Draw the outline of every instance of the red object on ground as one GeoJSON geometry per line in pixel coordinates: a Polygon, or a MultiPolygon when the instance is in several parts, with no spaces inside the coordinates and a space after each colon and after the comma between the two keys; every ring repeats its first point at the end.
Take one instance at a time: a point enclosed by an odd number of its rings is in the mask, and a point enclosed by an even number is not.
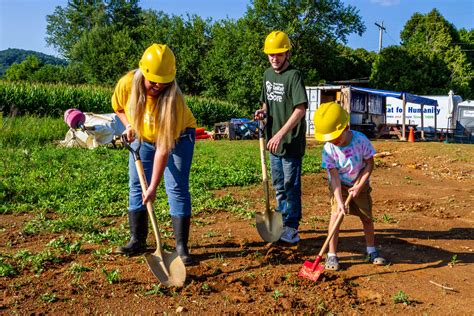
{"type": "Polygon", "coordinates": [[[66,110],[64,114],[64,120],[66,124],[70,127],[74,129],[79,128],[85,123],[86,118],[85,114],[80,111],[80,110],[73,108],[66,110]]]}
{"type": "Polygon", "coordinates": [[[205,128],[196,128],[196,135],[201,135],[205,134],[205,128]]]}
{"type": "Polygon", "coordinates": [[[196,135],[196,139],[207,139],[211,137],[209,134],[203,133],[205,134],[196,135]]]}

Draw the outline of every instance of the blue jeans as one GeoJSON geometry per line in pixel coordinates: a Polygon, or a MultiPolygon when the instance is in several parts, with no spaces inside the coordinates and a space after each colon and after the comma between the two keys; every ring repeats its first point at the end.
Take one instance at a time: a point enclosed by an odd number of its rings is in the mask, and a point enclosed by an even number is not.
{"type": "MultiPolygon", "coordinates": [[[[191,215],[191,199],[189,191],[189,178],[194,149],[195,137],[195,129],[191,128],[187,128],[181,135],[174,148],[169,155],[167,165],[164,172],[164,180],[171,216],[184,217],[191,215]]],[[[141,188],[133,157],[131,153],[129,155],[129,212],[146,211],[146,205],[143,205],[141,188]]],[[[150,183],[152,174],[155,151],[155,144],[147,142],[142,142],[139,154],[142,161],[147,182],[150,183]]],[[[131,146],[136,149],[138,145],[138,141],[134,141],[131,146]]]]}
{"type": "Polygon", "coordinates": [[[277,204],[276,210],[282,213],[284,225],[293,228],[298,229],[300,220],[302,216],[301,205],[301,174],[302,158],[292,158],[276,156],[270,153],[270,162],[273,188],[275,188],[277,204]]]}

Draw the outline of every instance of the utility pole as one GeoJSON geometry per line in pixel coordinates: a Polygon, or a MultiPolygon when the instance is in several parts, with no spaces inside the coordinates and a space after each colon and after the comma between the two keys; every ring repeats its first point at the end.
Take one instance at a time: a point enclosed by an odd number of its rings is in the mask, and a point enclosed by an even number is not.
{"type": "Polygon", "coordinates": [[[383,22],[382,20],[381,25],[376,22],[375,24],[378,28],[379,26],[379,47],[378,52],[379,54],[382,48],[382,38],[383,30],[384,32],[386,28],[383,26],[383,22]]]}

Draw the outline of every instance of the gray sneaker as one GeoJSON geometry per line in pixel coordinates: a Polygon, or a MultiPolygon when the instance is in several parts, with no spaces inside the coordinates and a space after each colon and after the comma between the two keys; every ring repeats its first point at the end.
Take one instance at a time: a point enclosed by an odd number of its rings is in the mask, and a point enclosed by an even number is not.
{"type": "Polygon", "coordinates": [[[329,270],[336,271],[340,269],[339,261],[337,256],[330,256],[332,257],[327,257],[325,265],[325,269],[329,270]]]}
{"type": "Polygon", "coordinates": [[[284,230],[280,238],[280,240],[285,242],[288,243],[294,244],[300,241],[298,230],[294,228],[286,226],[284,226],[284,230]]]}

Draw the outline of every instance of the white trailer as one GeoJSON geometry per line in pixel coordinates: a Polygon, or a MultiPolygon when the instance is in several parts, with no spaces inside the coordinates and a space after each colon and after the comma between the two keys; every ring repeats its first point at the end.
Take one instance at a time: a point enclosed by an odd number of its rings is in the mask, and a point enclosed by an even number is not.
{"type": "MultiPolygon", "coordinates": [[[[451,91],[450,90],[449,95],[441,96],[422,96],[427,98],[436,100],[438,103],[438,107],[430,106],[423,106],[419,104],[408,102],[406,104],[405,123],[411,125],[417,125],[417,129],[421,129],[422,124],[424,126],[425,130],[434,132],[435,124],[437,130],[455,129],[456,125],[456,112],[458,108],[458,104],[462,102],[462,98],[451,91]],[[435,120],[435,108],[436,110],[436,123],[435,120]]],[[[402,124],[403,110],[403,100],[391,97],[387,97],[386,102],[386,122],[389,124],[402,124]]]]}

